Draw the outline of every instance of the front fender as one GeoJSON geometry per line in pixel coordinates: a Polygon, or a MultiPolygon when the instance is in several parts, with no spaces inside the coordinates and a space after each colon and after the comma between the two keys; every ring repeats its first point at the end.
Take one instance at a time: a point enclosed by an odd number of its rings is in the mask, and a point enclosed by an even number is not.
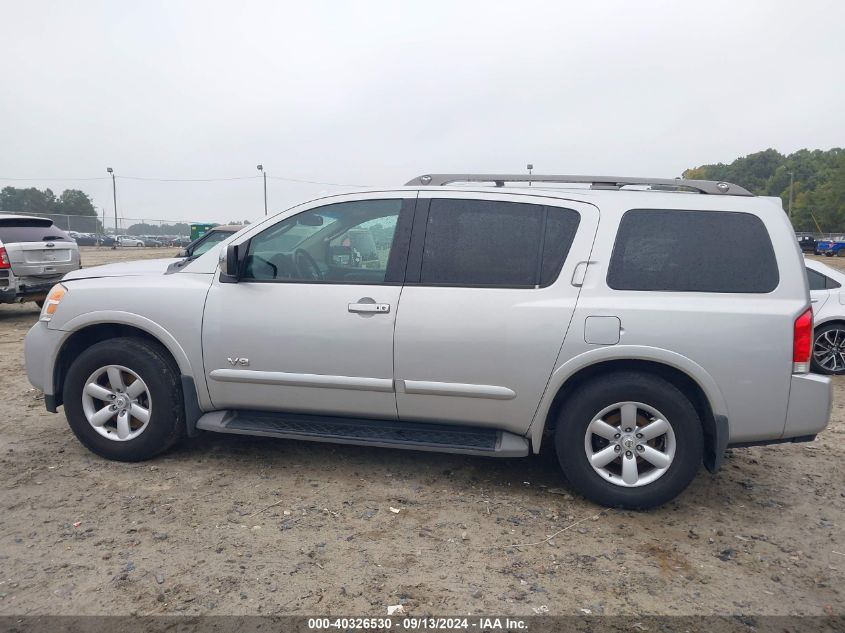
{"type": "Polygon", "coordinates": [[[727,405],[722,393],[713,377],[701,366],[688,358],[671,351],[653,347],[630,345],[615,345],[596,348],[573,357],[554,370],[529,428],[528,433],[534,453],[539,452],[540,446],[548,415],[556,395],[569,379],[583,369],[604,362],[618,360],[638,360],[656,362],[676,369],[687,375],[699,385],[708,401],[714,415],[729,419],[727,405]]]}
{"type": "Polygon", "coordinates": [[[194,372],[187,354],[178,341],[163,327],[157,323],[145,317],[130,312],[105,310],[81,314],[63,323],[59,329],[68,332],[75,332],[92,325],[105,324],[116,324],[132,326],[148,333],[162,343],[170,352],[176,361],[181,373],[193,376],[194,372]]]}

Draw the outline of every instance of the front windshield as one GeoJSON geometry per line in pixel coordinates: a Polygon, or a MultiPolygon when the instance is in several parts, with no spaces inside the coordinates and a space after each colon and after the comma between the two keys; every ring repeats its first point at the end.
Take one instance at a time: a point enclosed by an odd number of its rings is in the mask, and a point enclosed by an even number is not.
{"type": "Polygon", "coordinates": [[[194,257],[200,256],[209,250],[215,245],[230,237],[234,233],[230,233],[222,231],[213,231],[204,236],[205,239],[196,244],[190,251],[191,256],[194,257]]]}

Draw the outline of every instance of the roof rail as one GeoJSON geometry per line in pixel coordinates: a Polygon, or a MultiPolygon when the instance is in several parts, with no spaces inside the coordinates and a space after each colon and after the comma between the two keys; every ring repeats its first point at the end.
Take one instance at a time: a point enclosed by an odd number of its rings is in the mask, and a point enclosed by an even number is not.
{"type": "Polygon", "coordinates": [[[408,186],[442,186],[458,182],[494,182],[497,187],[503,187],[505,182],[534,183],[578,183],[589,184],[592,189],[606,189],[617,190],[626,185],[645,185],[668,190],[684,189],[695,191],[702,194],[744,196],[753,196],[753,194],[744,188],[731,183],[719,181],[674,179],[623,177],[569,175],[484,174],[426,174],[413,179],[405,184],[408,186]]]}

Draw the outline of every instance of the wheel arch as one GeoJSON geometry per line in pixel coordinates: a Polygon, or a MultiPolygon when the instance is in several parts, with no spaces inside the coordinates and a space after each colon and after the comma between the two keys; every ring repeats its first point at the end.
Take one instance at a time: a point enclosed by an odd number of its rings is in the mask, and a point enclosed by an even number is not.
{"type": "Polygon", "coordinates": [[[837,324],[841,325],[845,328],[845,318],[836,314],[835,316],[828,317],[817,322],[814,322],[813,326],[814,336],[817,330],[821,327],[833,324],[837,324]]]}
{"type": "Polygon", "coordinates": [[[655,375],[674,385],[689,398],[701,419],[705,436],[705,464],[712,472],[718,468],[729,438],[728,413],[726,402],[714,379],[696,363],[675,353],[647,348],[629,351],[623,356],[610,353],[622,351],[611,348],[598,348],[572,359],[557,369],[553,374],[529,431],[529,436],[534,452],[539,452],[543,436],[554,429],[567,398],[584,382],[611,371],[637,371],[655,375]]]}
{"type": "Polygon", "coordinates": [[[85,322],[77,322],[79,318],[70,321],[62,327],[73,332],[63,342],[57,354],[53,369],[54,406],[61,406],[63,383],[68,369],[73,359],[85,349],[96,343],[113,338],[128,336],[143,339],[157,344],[165,350],[175,363],[181,375],[193,376],[191,365],[185,352],[181,346],[165,329],[153,322],[135,315],[133,319],[122,318],[113,314],[105,315],[90,314],[85,316],[85,322]]]}

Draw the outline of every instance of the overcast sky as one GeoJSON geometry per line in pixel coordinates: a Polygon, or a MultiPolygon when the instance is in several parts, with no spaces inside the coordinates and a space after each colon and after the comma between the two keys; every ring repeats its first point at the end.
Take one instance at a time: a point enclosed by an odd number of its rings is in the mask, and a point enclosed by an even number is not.
{"type": "MultiPolygon", "coordinates": [[[[825,149],[845,145],[845,2],[838,0],[695,2],[668,1],[568,2],[262,2],[255,0],[232,2],[51,2],[0,0],[0,185],[83,189],[112,215],[111,180],[59,180],[105,177],[108,165],[120,176],[185,179],[256,176],[256,163],[263,163],[270,176],[345,184],[397,185],[425,172],[522,172],[529,161],[537,172],[675,177],[688,166],[723,161],[772,146],[785,154],[804,147],[825,149]]],[[[263,215],[262,183],[258,178],[215,182],[166,182],[118,179],[118,208],[122,217],[223,221],[263,215]]],[[[340,188],[267,179],[271,212],[340,188]]]]}

